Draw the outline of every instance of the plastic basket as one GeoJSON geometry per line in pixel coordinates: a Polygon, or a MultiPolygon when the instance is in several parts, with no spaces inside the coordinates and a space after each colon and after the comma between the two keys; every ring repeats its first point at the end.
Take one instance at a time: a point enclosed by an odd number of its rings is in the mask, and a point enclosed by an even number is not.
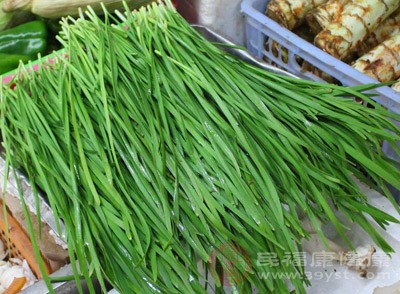
{"type": "MultiPolygon", "coordinates": [[[[29,237],[22,227],[7,209],[7,215],[8,229],[6,226],[4,214],[2,209],[0,209],[0,238],[6,248],[9,241],[9,247],[11,257],[15,257],[26,260],[30,268],[37,278],[43,278],[36,258],[33,250],[33,246],[29,237]],[[7,228],[8,230],[8,237],[7,234],[7,228]]],[[[44,258],[42,258],[47,274],[51,274],[51,267],[44,258]]],[[[2,202],[0,199],[0,206],[2,206],[2,202]]]]}
{"type": "MultiPolygon", "coordinates": [[[[11,212],[7,210],[7,214],[8,229],[5,222],[5,216],[3,210],[4,209],[0,209],[0,238],[3,243],[5,248],[9,247],[9,256],[14,258],[25,259],[36,278],[41,279],[42,276],[39,265],[34,253],[33,246],[29,237],[17,220],[12,216],[11,212]]],[[[10,287],[7,289],[7,293],[16,293],[20,291],[18,284],[23,287],[25,282],[21,283],[16,279],[16,283],[12,283],[10,287]]],[[[49,264],[45,258],[42,258],[46,272],[49,274],[51,273],[51,268],[49,264]]],[[[0,206],[4,205],[0,199],[0,206]]]]}
{"type": "MultiPolygon", "coordinates": [[[[265,15],[265,11],[269,0],[242,0],[241,9],[245,16],[245,25],[246,47],[251,54],[270,63],[274,64],[302,78],[322,81],[319,77],[310,72],[305,72],[298,61],[299,57],[338,80],[344,85],[348,86],[372,83],[379,83],[376,80],[356,70],[347,64],[333,57],[280,25],[265,15]]],[[[400,114],[400,94],[389,87],[385,86],[376,89],[372,91],[375,95],[373,99],[391,111],[400,114]]],[[[394,159],[400,161],[399,157],[395,152],[388,144],[384,143],[383,148],[384,153],[394,159]]],[[[395,196],[400,203],[400,191],[394,191],[395,196]]],[[[400,141],[398,145],[400,149],[400,141]]]]}
{"type": "MultiPolygon", "coordinates": [[[[249,52],[259,58],[263,58],[269,62],[274,64],[300,77],[315,80],[322,80],[311,72],[305,72],[302,68],[297,59],[301,58],[317,68],[338,80],[344,85],[348,86],[372,83],[379,83],[376,80],[358,71],[347,64],[337,59],[311,44],[280,25],[265,15],[265,11],[269,0],[243,0],[241,7],[246,19],[245,23],[246,45],[249,52]],[[273,49],[278,50],[277,54],[273,49]],[[285,51],[285,58],[282,58],[285,51]],[[274,44],[278,47],[273,48],[274,44]]],[[[400,114],[400,94],[389,87],[385,86],[371,91],[379,95],[373,99],[393,112],[400,114]]]]}

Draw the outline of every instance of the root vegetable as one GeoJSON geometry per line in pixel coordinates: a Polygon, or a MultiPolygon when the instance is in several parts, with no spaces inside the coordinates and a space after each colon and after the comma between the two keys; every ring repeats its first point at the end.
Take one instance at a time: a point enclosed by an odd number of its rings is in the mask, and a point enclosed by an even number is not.
{"type": "Polygon", "coordinates": [[[312,31],[316,34],[323,30],[328,24],[332,22],[341,14],[343,10],[345,5],[350,1],[348,0],[329,0],[329,1],[321,5],[306,15],[306,20],[308,25],[312,31]]]}
{"type": "Polygon", "coordinates": [[[391,38],[385,41],[363,56],[358,59],[353,65],[354,68],[376,79],[381,82],[386,82],[394,80],[400,76],[400,32],[391,38]]]}
{"type": "Polygon", "coordinates": [[[268,5],[266,12],[267,16],[274,20],[286,28],[290,30],[298,26],[303,22],[306,15],[309,11],[322,4],[328,0],[271,0],[268,5]]]}
{"type": "Polygon", "coordinates": [[[400,78],[396,83],[392,85],[392,89],[398,92],[400,92],[400,78]]]}
{"type": "Polygon", "coordinates": [[[358,48],[367,35],[374,31],[378,25],[400,6],[400,2],[397,0],[354,0],[345,6],[342,14],[337,18],[335,22],[331,23],[316,36],[314,43],[320,48],[337,58],[343,60],[358,48]]]}
{"type": "Polygon", "coordinates": [[[370,33],[357,51],[359,55],[357,56],[361,56],[363,55],[387,39],[395,35],[400,32],[400,8],[391,15],[380,24],[374,31],[370,33]]]}

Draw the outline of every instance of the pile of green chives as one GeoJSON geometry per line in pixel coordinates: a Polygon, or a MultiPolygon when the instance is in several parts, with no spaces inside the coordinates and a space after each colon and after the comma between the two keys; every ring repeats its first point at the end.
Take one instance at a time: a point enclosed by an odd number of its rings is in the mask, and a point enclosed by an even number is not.
{"type": "MultiPolygon", "coordinates": [[[[244,278],[231,288],[238,293],[250,293],[252,285],[262,293],[288,293],[286,281],[272,278],[260,279],[257,271],[297,273],[290,282],[299,293],[303,293],[306,281],[302,266],[288,263],[262,268],[257,267],[257,252],[274,252],[282,261],[288,252],[301,251],[301,239],[309,237],[297,215],[301,210],[314,225],[321,238],[325,238],[318,221],[331,221],[344,240],[350,243],[346,236],[347,228],[335,217],[335,210],[359,224],[386,253],[393,251],[367,219],[368,214],[382,227],[396,220],[368,203],[355,181],[355,177],[383,193],[396,204],[385,183],[400,189],[400,174],[395,165],[381,150],[381,141],[386,140],[394,146],[400,138],[400,130],[390,121],[399,120],[399,116],[388,112],[362,93],[369,85],[349,88],[295,79],[270,73],[247,64],[225,53],[203,38],[184,21],[167,0],[167,4],[155,4],[131,13],[106,14],[102,21],[92,11],[76,20],[65,20],[60,37],[66,56],[58,56],[55,65],[41,63],[38,73],[20,68],[13,87],[2,85],[1,130],[8,164],[25,172],[35,190],[39,188],[45,193],[56,217],[64,222],[71,261],[77,279],[84,277],[93,293],[92,277],[98,278],[105,292],[105,279],[122,293],[205,293],[209,283],[198,269],[198,260],[202,261],[215,281],[216,291],[221,291],[222,283],[216,264],[210,262],[211,253],[227,243],[235,244],[239,261],[231,264],[244,278]],[[355,96],[376,106],[373,110],[353,102],[355,96]]],[[[224,252],[220,252],[218,259],[223,263],[224,252]]]]}

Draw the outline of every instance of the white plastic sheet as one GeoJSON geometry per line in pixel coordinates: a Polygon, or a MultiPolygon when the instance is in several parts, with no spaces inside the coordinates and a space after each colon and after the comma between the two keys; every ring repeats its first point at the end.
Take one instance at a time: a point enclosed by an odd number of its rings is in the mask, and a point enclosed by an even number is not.
{"type": "MultiPolygon", "coordinates": [[[[312,286],[308,288],[308,294],[315,294],[325,293],[334,294],[344,294],[348,293],[355,294],[391,294],[400,293],[400,224],[391,224],[386,231],[382,230],[379,226],[375,226],[382,234],[387,242],[392,246],[396,253],[389,257],[384,254],[382,250],[376,247],[377,251],[373,257],[371,266],[368,271],[367,277],[363,278],[355,271],[336,263],[331,266],[311,266],[312,260],[312,254],[307,253],[307,258],[306,271],[310,272],[312,286]],[[383,287],[393,286],[388,289],[383,287]]],[[[380,194],[366,187],[362,187],[366,192],[370,199],[370,203],[384,211],[400,219],[400,215],[396,211],[390,202],[380,194]]],[[[360,228],[352,227],[350,237],[356,246],[374,244],[370,239],[360,228]]],[[[333,240],[338,239],[333,236],[333,240]]]]}

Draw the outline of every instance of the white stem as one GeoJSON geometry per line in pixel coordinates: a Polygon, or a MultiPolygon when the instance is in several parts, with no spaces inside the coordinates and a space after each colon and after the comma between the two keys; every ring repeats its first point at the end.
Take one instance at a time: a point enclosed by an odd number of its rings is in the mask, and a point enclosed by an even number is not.
{"type": "Polygon", "coordinates": [[[11,12],[21,10],[30,10],[32,6],[32,0],[6,0],[3,2],[2,9],[5,12],[11,12]]]}

